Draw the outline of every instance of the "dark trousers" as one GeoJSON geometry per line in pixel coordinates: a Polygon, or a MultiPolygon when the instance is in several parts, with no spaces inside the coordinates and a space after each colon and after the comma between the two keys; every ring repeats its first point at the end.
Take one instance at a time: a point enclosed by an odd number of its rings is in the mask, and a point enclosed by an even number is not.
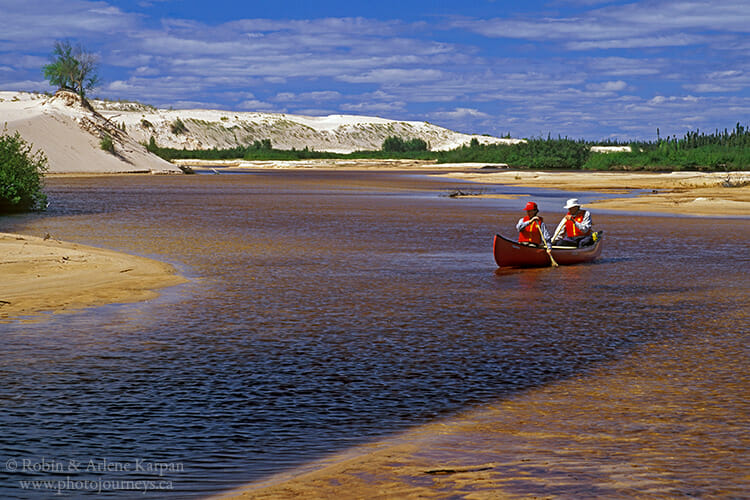
{"type": "Polygon", "coordinates": [[[554,242],[554,245],[558,246],[579,247],[583,247],[591,245],[594,241],[592,235],[587,236],[571,237],[566,237],[559,239],[554,242]]]}

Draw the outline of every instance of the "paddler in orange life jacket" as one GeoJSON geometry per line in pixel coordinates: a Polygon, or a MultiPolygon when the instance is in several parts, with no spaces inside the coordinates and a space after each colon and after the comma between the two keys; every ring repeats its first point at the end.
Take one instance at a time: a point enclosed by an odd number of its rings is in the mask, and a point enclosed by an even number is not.
{"type": "Polygon", "coordinates": [[[592,232],[592,224],[590,211],[581,209],[578,199],[567,199],[567,201],[564,207],[568,212],[557,227],[555,233],[556,240],[552,243],[557,246],[568,246],[581,247],[593,243],[592,232]]]}
{"type": "Polygon", "coordinates": [[[542,218],[538,216],[538,208],[536,202],[529,202],[525,205],[526,216],[518,220],[516,228],[519,232],[519,243],[529,243],[544,247],[551,244],[551,239],[545,224],[542,218]],[[544,237],[542,240],[542,233],[544,237]]]}

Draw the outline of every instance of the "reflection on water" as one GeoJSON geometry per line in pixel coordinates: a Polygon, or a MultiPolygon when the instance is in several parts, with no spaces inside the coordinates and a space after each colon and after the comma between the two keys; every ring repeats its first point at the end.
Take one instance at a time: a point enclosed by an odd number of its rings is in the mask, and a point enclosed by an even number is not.
{"type": "MultiPolygon", "coordinates": [[[[455,200],[441,196],[446,184],[392,173],[339,173],[315,171],[221,176],[50,178],[50,213],[3,219],[3,230],[38,234],[140,254],[175,263],[192,281],[149,303],[109,306],[30,323],[0,324],[4,348],[0,357],[3,411],[0,418],[2,456],[29,461],[102,461],[132,465],[128,471],[0,471],[0,497],[33,497],[19,486],[20,479],[129,479],[168,480],[172,489],[151,495],[189,497],[227,488],[399,429],[585,371],[600,361],[618,359],[634,346],[657,340],[679,346],[681,335],[710,328],[714,340],[747,334],[747,323],[733,329],[717,319],[748,309],[747,250],[750,229],[744,221],[595,215],[594,222],[608,233],[603,258],[594,264],[553,269],[496,272],[490,246],[495,232],[511,233],[523,202],[455,200]],[[172,464],[162,475],[135,464],[172,464]],[[713,234],[737,235],[713,245],[713,234]]],[[[93,496],[135,496],[106,486],[93,496]]],[[[81,497],[84,487],[63,494],[81,497]]],[[[37,487],[38,498],[50,495],[37,487]]]]}

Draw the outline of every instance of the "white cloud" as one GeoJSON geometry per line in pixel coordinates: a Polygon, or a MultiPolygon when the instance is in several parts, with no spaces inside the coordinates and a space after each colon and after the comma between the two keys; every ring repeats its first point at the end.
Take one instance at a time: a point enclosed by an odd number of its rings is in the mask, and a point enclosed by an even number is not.
{"type": "Polygon", "coordinates": [[[363,74],[353,75],[342,75],[338,77],[339,80],[351,83],[382,83],[392,85],[407,83],[420,82],[440,79],[444,77],[444,73],[440,70],[426,69],[410,69],[386,68],[371,70],[363,74]]]}
{"type": "Polygon", "coordinates": [[[138,16],[126,13],[117,8],[104,3],[80,0],[49,0],[42,2],[13,1],[3,0],[2,5],[3,31],[2,38],[20,50],[39,49],[49,50],[52,40],[65,38],[78,39],[93,36],[111,36],[128,32],[136,26],[138,16]]]}
{"type": "Polygon", "coordinates": [[[710,72],[696,82],[686,83],[683,87],[693,92],[706,93],[732,93],[741,92],[750,88],[750,72],[738,69],[725,70],[710,72]]]}
{"type": "Polygon", "coordinates": [[[653,59],[617,57],[607,57],[603,58],[596,58],[588,60],[588,65],[590,69],[604,75],[617,77],[620,76],[641,76],[658,75],[663,69],[669,65],[668,61],[660,59],[653,59]]]}
{"type": "Polygon", "coordinates": [[[372,114],[391,113],[403,111],[406,107],[406,103],[402,101],[384,102],[370,102],[364,101],[362,102],[341,104],[339,107],[344,111],[351,113],[362,114],[372,114]]]}
{"type": "Polygon", "coordinates": [[[657,95],[650,100],[648,104],[652,104],[659,105],[669,103],[683,104],[684,103],[693,104],[698,102],[699,100],[697,97],[689,95],[687,96],[665,96],[657,95]]]}
{"type": "Polygon", "coordinates": [[[238,107],[243,110],[269,112],[279,110],[273,104],[262,101],[255,99],[249,99],[251,100],[246,100],[240,103],[238,107]]]}
{"type": "Polygon", "coordinates": [[[5,90],[22,91],[35,92],[47,92],[53,90],[48,83],[49,82],[38,80],[20,80],[16,81],[1,82],[0,87],[5,90]]]}
{"type": "Polygon", "coordinates": [[[678,34],[644,37],[639,37],[599,40],[572,41],[565,45],[570,49],[583,51],[601,49],[630,49],[660,47],[682,47],[707,43],[710,39],[706,36],[678,34]]]}
{"type": "Polygon", "coordinates": [[[447,120],[463,120],[468,118],[473,119],[481,118],[480,119],[490,118],[490,115],[477,109],[469,108],[457,108],[451,111],[445,111],[430,113],[429,116],[434,119],[447,120]]]}
{"type": "Polygon", "coordinates": [[[746,83],[742,84],[720,83],[703,83],[687,85],[685,87],[693,91],[701,93],[730,93],[739,91],[750,86],[750,84],[746,83]]]}
{"type": "Polygon", "coordinates": [[[624,90],[628,87],[627,83],[621,80],[611,81],[587,84],[586,87],[589,90],[608,93],[612,93],[624,90]]]}
{"type": "Polygon", "coordinates": [[[704,2],[674,0],[665,2],[637,2],[624,5],[608,6],[579,14],[574,17],[549,17],[530,20],[524,19],[495,18],[486,20],[460,19],[452,22],[454,28],[467,29],[488,37],[499,38],[514,38],[538,41],[559,41],[572,50],[661,47],[678,46],[707,43],[710,39],[707,33],[723,32],[735,34],[750,33],[750,10],[745,0],[717,0],[709,5],[704,2]]]}
{"type": "Polygon", "coordinates": [[[342,93],[335,91],[315,91],[313,92],[307,92],[298,94],[291,92],[283,92],[276,95],[273,100],[280,102],[286,102],[301,101],[316,102],[336,100],[342,98],[342,93]]]}

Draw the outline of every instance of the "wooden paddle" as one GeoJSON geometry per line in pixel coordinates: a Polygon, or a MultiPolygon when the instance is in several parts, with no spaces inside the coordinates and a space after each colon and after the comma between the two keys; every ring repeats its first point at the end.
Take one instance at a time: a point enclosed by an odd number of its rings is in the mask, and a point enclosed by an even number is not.
{"type": "Polygon", "coordinates": [[[541,222],[538,226],[538,227],[542,241],[550,258],[551,263],[553,267],[558,267],[557,263],[554,259],[551,252],[551,248],[548,246],[546,241],[541,227],[541,222]]]}
{"type": "Polygon", "coordinates": [[[562,231],[565,227],[565,225],[563,224],[558,224],[558,227],[554,235],[553,234],[552,242],[556,241],[558,237],[562,231]]]}

